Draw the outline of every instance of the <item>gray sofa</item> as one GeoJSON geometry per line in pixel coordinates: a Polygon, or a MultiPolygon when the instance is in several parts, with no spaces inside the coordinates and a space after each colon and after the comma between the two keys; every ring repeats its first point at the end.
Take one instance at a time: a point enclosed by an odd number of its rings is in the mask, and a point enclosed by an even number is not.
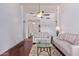
{"type": "Polygon", "coordinates": [[[53,39],[53,44],[62,52],[67,56],[79,56],[79,34],[67,33],[62,33],[58,35],[58,37],[53,39]]]}

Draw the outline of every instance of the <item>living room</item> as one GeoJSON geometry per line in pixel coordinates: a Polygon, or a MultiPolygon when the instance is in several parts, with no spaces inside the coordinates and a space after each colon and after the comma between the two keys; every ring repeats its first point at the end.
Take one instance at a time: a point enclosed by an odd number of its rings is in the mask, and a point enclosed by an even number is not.
{"type": "MultiPolygon", "coordinates": [[[[45,41],[43,40],[49,41],[47,42],[53,41],[53,44],[57,46],[56,47],[60,50],[61,50],[61,51],[64,55],[68,55],[68,56],[72,55],[73,56],[78,55],[78,50],[76,48],[78,48],[78,46],[74,46],[74,49],[73,46],[74,44],[78,45],[78,43],[77,41],[76,43],[73,41],[76,41],[76,38],[78,42],[78,39],[78,31],[79,33],[78,28],[78,17],[79,19],[78,15],[78,12],[77,12],[79,8],[78,7],[79,4],[71,3],[55,3],[57,4],[53,3],[55,4],[49,3],[45,4],[41,3],[36,3],[38,4],[22,4],[24,7],[24,12],[26,16],[25,20],[26,19],[27,20],[28,18],[28,21],[25,21],[31,24],[28,25],[27,23],[27,27],[26,29],[27,31],[26,31],[29,36],[31,36],[29,35],[33,36],[33,43],[36,43],[41,40],[41,41],[45,41]],[[43,16],[39,17],[37,17],[37,14],[39,13],[36,13],[40,11],[38,10],[44,11],[43,16]],[[33,25],[37,25],[36,26],[35,30],[30,30],[30,29],[34,29],[33,25]],[[57,36],[57,32],[56,34],[57,30],[59,35],[58,38],[56,38],[57,36]],[[52,41],[51,38],[46,38],[48,37],[53,37],[52,41]],[[29,33],[28,34],[28,29],[29,29],[29,33]],[[58,39],[61,39],[59,42],[58,39]],[[66,45],[63,45],[64,43],[66,45]],[[63,46],[61,47],[62,44],[63,46]],[[39,26],[40,24],[40,28],[39,26]],[[57,41],[55,40],[57,39],[57,41]],[[67,46],[66,44],[67,42],[67,46]],[[64,50],[65,48],[65,52],[64,50]],[[74,50],[76,49],[76,51],[74,50]],[[62,41],[63,40],[65,41],[62,41]]],[[[37,55],[37,53],[34,54],[34,53],[36,50],[37,49],[33,48],[33,52],[31,49],[32,53],[31,51],[30,55],[37,55]]],[[[60,53],[54,52],[55,53],[51,55],[58,54],[56,55],[61,55],[60,53]]],[[[46,53],[45,51],[44,53],[42,52],[43,55],[47,54],[46,53]]]]}
{"type": "MultiPolygon", "coordinates": [[[[24,40],[25,41],[29,41],[26,43],[27,47],[25,47],[27,51],[26,53],[24,54],[28,53],[29,55],[27,56],[42,56],[40,55],[45,56],[64,56],[62,55],[69,56],[79,56],[79,50],[78,52],[79,46],[78,47],[79,43],[79,27],[78,23],[79,15],[78,17],[79,11],[78,13],[79,7],[79,3],[10,3],[12,4],[6,3],[2,3],[4,4],[0,4],[1,9],[0,10],[1,15],[0,20],[1,18],[0,23],[1,27],[0,28],[1,35],[0,40],[1,38],[0,43],[0,55],[6,55],[10,56],[9,53],[13,55],[14,57],[14,54],[17,55],[16,53],[19,53],[17,48],[15,51],[16,52],[15,54],[12,48],[22,41],[24,40]],[[29,45],[30,47],[29,42],[30,42],[29,38],[31,38],[32,42],[32,44],[31,48],[28,48],[29,45]],[[9,50],[13,52],[4,53],[7,52],[9,50]],[[30,51],[29,53],[28,51],[29,49],[30,51]],[[50,43],[52,44],[47,44],[50,43]]],[[[20,47],[25,43],[21,42],[23,43],[16,47],[20,47]]],[[[20,48],[18,48],[22,51],[23,51],[24,47],[20,48]]],[[[22,55],[24,53],[20,54],[22,55]]]]}

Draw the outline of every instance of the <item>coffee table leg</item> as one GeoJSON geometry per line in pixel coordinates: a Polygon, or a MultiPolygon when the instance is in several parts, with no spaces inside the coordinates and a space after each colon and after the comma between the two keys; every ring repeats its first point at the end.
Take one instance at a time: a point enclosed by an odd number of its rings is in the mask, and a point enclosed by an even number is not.
{"type": "Polygon", "coordinates": [[[42,48],[40,48],[40,52],[42,52],[42,48]]]}
{"type": "Polygon", "coordinates": [[[48,48],[46,48],[46,52],[48,52],[48,48]]]}
{"type": "Polygon", "coordinates": [[[49,49],[49,56],[51,56],[51,46],[49,49]]]}
{"type": "Polygon", "coordinates": [[[45,48],[43,48],[43,51],[45,51],[45,48]]]}
{"type": "Polygon", "coordinates": [[[37,50],[37,56],[39,56],[39,51],[38,53],[39,49],[38,47],[37,50]]]}

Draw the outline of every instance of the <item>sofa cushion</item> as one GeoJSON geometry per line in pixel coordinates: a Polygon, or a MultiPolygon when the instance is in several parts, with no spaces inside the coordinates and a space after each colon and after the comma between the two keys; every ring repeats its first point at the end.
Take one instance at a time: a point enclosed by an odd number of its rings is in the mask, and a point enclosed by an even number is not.
{"type": "Polygon", "coordinates": [[[73,43],[67,40],[63,40],[65,41],[72,45],[73,45],[73,43]]]}
{"type": "Polygon", "coordinates": [[[79,41],[79,34],[67,33],[63,33],[58,35],[58,39],[63,40],[64,40],[70,43],[70,44],[79,45],[79,42],[76,41],[79,41]]]}
{"type": "Polygon", "coordinates": [[[75,45],[79,45],[79,41],[78,41],[73,44],[75,45]]]}
{"type": "Polygon", "coordinates": [[[64,35],[64,40],[66,40],[70,39],[70,33],[66,33],[62,34],[64,35]]]}
{"type": "Polygon", "coordinates": [[[64,34],[59,34],[58,37],[58,39],[63,40],[64,38],[64,34]]]}
{"type": "Polygon", "coordinates": [[[66,56],[67,54],[70,55],[71,49],[71,44],[70,43],[65,41],[66,40],[62,40],[54,39],[54,43],[59,50],[60,48],[60,52],[61,50],[66,56]]]}
{"type": "Polygon", "coordinates": [[[79,39],[75,39],[74,43],[72,44],[75,45],[79,45],[79,39]]]}
{"type": "Polygon", "coordinates": [[[64,53],[70,55],[71,51],[71,44],[69,42],[63,41],[63,47],[62,45],[63,51],[64,53]],[[65,43],[65,44],[64,45],[64,43],[65,43]]]}
{"type": "Polygon", "coordinates": [[[64,36],[64,40],[72,44],[74,43],[76,36],[76,34],[69,33],[65,33],[64,36]]]}

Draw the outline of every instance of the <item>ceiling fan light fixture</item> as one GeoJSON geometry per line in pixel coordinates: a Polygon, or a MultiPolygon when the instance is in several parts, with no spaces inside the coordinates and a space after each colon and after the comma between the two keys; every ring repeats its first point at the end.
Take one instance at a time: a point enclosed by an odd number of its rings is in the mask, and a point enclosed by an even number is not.
{"type": "Polygon", "coordinates": [[[38,6],[38,11],[39,11],[36,16],[38,17],[42,17],[44,12],[45,11],[42,11],[40,7],[40,2],[38,6]]]}
{"type": "Polygon", "coordinates": [[[31,23],[35,25],[36,23],[35,22],[31,23]]]}
{"type": "Polygon", "coordinates": [[[43,15],[43,11],[41,11],[37,13],[37,17],[42,17],[43,15]]]}

